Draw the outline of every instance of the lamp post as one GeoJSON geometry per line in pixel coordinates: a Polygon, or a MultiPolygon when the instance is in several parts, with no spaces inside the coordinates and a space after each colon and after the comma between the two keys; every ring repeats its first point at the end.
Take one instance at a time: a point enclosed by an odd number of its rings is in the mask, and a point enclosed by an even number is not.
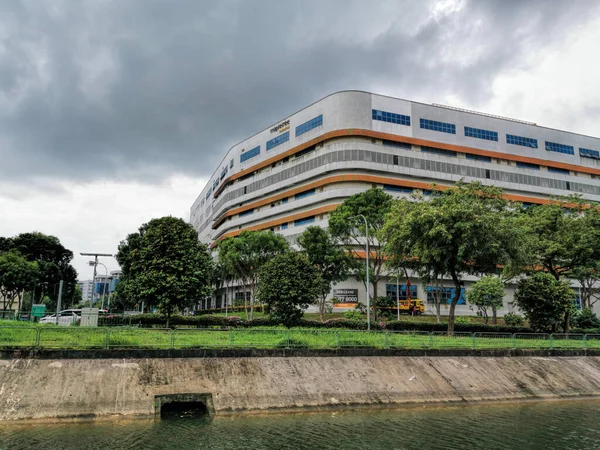
{"type": "MultiPolygon", "coordinates": [[[[104,309],[104,303],[105,293],[107,289],[106,286],[104,286],[105,283],[103,283],[102,295],[101,308],[102,309],[104,309]]],[[[105,280],[106,284],[108,284],[108,270],[106,266],[102,263],[98,262],[97,264],[103,266],[105,269],[105,280]]]]}
{"type": "Polygon", "coordinates": [[[98,258],[99,256],[104,257],[110,257],[114,256],[112,254],[92,253],[80,253],[81,256],[91,256],[95,257],[93,262],[90,261],[89,265],[94,267],[93,277],[92,282],[92,293],[90,301],[90,308],[93,307],[94,295],[95,282],[96,274],[96,269],[98,262],[98,258]]]}
{"type": "Polygon", "coordinates": [[[363,219],[365,223],[366,252],[366,286],[367,308],[367,322],[368,320],[367,327],[370,332],[370,305],[369,282],[369,249],[368,226],[368,222],[365,216],[361,214],[358,214],[349,218],[350,219],[357,218],[359,217],[363,219]]]}

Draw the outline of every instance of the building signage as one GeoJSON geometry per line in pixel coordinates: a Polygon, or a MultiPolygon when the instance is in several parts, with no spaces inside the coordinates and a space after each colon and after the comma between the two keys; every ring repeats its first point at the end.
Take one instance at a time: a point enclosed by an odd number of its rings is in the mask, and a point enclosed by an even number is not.
{"type": "Polygon", "coordinates": [[[333,289],[333,297],[337,298],[341,303],[358,303],[358,289],[333,289]]]}
{"type": "Polygon", "coordinates": [[[46,305],[42,304],[35,304],[33,305],[32,306],[32,317],[44,317],[46,309],[46,305]]]}
{"type": "Polygon", "coordinates": [[[285,130],[289,129],[290,123],[289,119],[288,119],[273,127],[270,131],[272,133],[285,131],[285,130]]]}

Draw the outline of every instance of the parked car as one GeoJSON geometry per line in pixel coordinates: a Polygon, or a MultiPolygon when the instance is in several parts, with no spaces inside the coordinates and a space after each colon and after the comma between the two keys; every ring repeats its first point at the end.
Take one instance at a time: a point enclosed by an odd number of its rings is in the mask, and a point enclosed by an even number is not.
{"type": "MultiPolygon", "coordinates": [[[[81,309],[67,309],[60,312],[58,316],[58,325],[65,326],[73,325],[79,323],[81,319],[81,309]]],[[[57,324],[57,319],[56,314],[52,314],[44,317],[40,319],[39,324],[57,324]]]]}

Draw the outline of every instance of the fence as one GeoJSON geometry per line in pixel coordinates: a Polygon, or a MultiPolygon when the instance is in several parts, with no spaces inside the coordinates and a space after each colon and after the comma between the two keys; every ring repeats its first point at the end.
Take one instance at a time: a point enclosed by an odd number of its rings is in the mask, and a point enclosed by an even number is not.
{"type": "Polygon", "coordinates": [[[365,348],[402,349],[600,349],[600,334],[542,334],[538,333],[522,334],[498,333],[455,333],[449,336],[446,332],[370,331],[302,329],[172,329],[117,327],[104,327],[2,326],[0,330],[0,348],[94,349],[135,348],[181,349],[188,348],[293,348],[316,349],[365,348]]]}

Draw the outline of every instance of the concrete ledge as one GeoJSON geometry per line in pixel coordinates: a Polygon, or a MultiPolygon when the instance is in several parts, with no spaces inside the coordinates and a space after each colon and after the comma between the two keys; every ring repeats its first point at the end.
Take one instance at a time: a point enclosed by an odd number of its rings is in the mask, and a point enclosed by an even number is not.
{"type": "Polygon", "coordinates": [[[356,357],[361,356],[396,357],[400,356],[411,357],[518,357],[527,356],[550,357],[600,356],[600,349],[492,349],[488,350],[456,349],[385,349],[363,348],[321,349],[257,349],[253,348],[241,349],[57,349],[15,348],[15,349],[0,349],[0,359],[95,359],[180,358],[248,358],[281,357],[356,357]]]}

